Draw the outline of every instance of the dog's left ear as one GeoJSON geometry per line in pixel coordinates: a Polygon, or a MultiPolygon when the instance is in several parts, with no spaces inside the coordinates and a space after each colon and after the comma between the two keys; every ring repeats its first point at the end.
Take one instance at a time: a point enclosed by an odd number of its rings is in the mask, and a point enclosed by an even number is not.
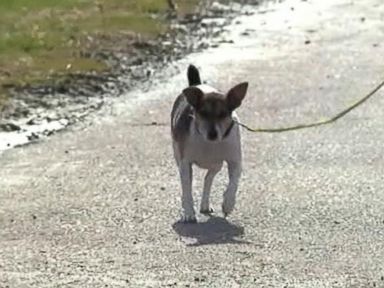
{"type": "Polygon", "coordinates": [[[243,82],[231,88],[227,94],[227,102],[229,110],[232,111],[239,107],[241,104],[246,94],[248,87],[248,82],[243,82]]]}
{"type": "Polygon", "coordinates": [[[191,105],[196,109],[198,110],[200,108],[202,100],[203,100],[204,94],[200,89],[194,86],[191,86],[183,90],[183,94],[185,95],[188,102],[191,105]]]}

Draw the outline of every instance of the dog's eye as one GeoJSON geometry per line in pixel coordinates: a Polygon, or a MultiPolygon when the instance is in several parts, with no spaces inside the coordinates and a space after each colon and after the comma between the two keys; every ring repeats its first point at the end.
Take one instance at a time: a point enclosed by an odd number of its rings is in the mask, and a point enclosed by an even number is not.
{"type": "Polygon", "coordinates": [[[219,113],[217,117],[220,119],[222,119],[226,117],[227,117],[227,113],[224,111],[223,111],[219,113]]]}
{"type": "Polygon", "coordinates": [[[204,118],[209,118],[209,113],[208,112],[203,110],[204,111],[199,111],[200,116],[204,118]]]}

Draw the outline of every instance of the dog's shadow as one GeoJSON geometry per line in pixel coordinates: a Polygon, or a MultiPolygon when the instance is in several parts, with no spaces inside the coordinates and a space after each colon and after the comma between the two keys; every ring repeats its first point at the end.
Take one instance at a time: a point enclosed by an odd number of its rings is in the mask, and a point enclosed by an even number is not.
{"type": "Polygon", "coordinates": [[[212,216],[205,222],[201,222],[193,224],[188,224],[180,222],[173,223],[173,228],[177,234],[185,238],[190,238],[185,241],[188,246],[197,246],[215,244],[250,244],[249,242],[234,238],[244,235],[244,228],[229,222],[224,218],[212,216]]]}

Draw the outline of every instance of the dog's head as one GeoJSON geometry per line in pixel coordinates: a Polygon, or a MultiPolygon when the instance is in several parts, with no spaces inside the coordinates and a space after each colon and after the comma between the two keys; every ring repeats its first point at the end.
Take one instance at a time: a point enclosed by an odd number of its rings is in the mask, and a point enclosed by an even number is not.
{"type": "Polygon", "coordinates": [[[233,87],[225,94],[219,92],[205,85],[191,86],[183,90],[183,92],[188,102],[194,109],[194,116],[197,131],[208,141],[220,141],[228,135],[233,125],[232,112],[240,106],[246,94],[248,86],[248,82],[243,82],[233,87]]]}

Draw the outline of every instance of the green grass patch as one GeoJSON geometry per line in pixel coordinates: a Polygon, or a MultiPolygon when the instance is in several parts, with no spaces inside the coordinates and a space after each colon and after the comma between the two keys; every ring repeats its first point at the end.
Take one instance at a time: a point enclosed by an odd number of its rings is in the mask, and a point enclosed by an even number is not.
{"type": "Polygon", "coordinates": [[[31,10],[31,9],[36,10],[47,8],[65,8],[72,7],[86,1],[72,0],[33,0],[35,1],[27,0],[3,0],[5,1],[0,1],[0,11],[4,12],[15,11],[26,9],[31,10]]]}
{"type": "MultiPolygon", "coordinates": [[[[107,68],[104,64],[92,59],[82,58],[79,51],[85,47],[89,47],[86,43],[88,36],[117,33],[129,31],[140,34],[146,37],[154,37],[167,29],[167,24],[155,15],[165,12],[168,8],[167,0],[16,0],[0,0],[0,107],[6,100],[6,90],[1,87],[14,84],[24,84],[43,80],[53,75],[74,72],[101,71],[107,68]]],[[[186,13],[193,10],[199,0],[177,0],[180,13],[186,13]]]]}
{"type": "Polygon", "coordinates": [[[105,33],[109,33],[125,31],[132,31],[139,34],[143,34],[147,36],[154,36],[160,33],[165,31],[166,25],[158,20],[153,18],[148,15],[138,14],[134,14],[127,12],[123,12],[119,13],[106,13],[102,15],[97,15],[91,18],[86,18],[81,21],[81,27],[87,31],[91,33],[98,32],[105,33]]]}

